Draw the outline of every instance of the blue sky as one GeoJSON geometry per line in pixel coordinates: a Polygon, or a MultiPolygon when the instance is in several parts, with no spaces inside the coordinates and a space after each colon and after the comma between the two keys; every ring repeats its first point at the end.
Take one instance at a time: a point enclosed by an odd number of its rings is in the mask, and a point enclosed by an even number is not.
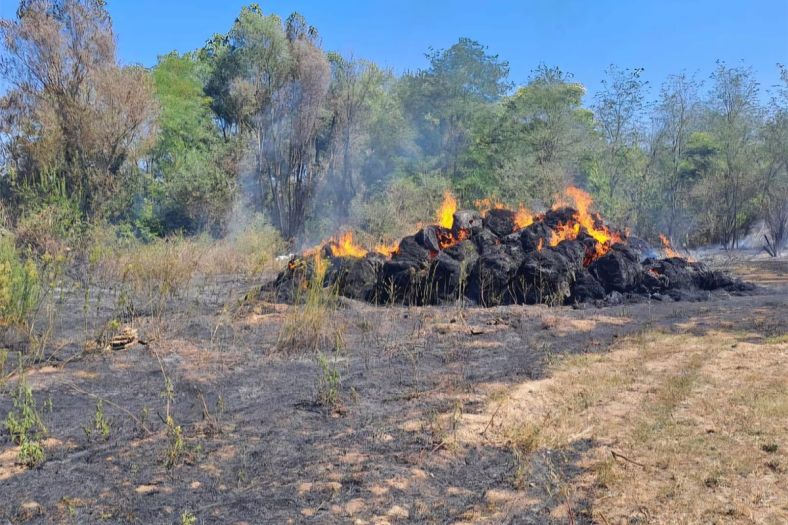
{"type": "MultiPolygon", "coordinates": [[[[295,9],[320,30],[325,48],[368,58],[399,72],[425,67],[424,53],[429,47],[446,48],[463,35],[475,39],[510,62],[512,81],[523,84],[540,61],[570,71],[594,93],[607,65],[614,63],[623,67],[644,67],[654,95],[660,82],[669,74],[685,70],[707,77],[717,59],[753,66],[763,90],[778,82],[776,63],[788,63],[788,0],[617,0],[438,1],[434,0],[368,1],[299,1],[258,1],[265,13],[275,12],[284,18],[295,9]]],[[[120,59],[125,63],[155,64],[157,56],[175,49],[182,52],[201,46],[213,33],[227,31],[246,0],[108,0],[117,35],[120,59]]],[[[18,0],[0,0],[0,17],[13,16],[18,0]]]]}

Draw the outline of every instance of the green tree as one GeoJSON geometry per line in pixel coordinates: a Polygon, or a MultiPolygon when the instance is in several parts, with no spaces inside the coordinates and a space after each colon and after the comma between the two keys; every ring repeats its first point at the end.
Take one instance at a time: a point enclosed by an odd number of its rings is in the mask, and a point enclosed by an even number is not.
{"type": "Polygon", "coordinates": [[[601,89],[595,94],[593,108],[595,120],[604,145],[589,169],[588,173],[589,183],[599,198],[599,204],[610,218],[622,224],[634,224],[637,219],[638,204],[644,201],[644,178],[646,159],[641,147],[645,105],[645,91],[648,84],[642,77],[643,68],[621,69],[611,64],[605,73],[601,89]]]}
{"type": "Polygon", "coordinates": [[[719,200],[722,204],[718,218],[720,239],[724,246],[731,248],[737,247],[741,232],[753,221],[752,209],[748,209],[756,192],[755,177],[757,172],[756,147],[757,130],[761,119],[761,110],[757,103],[759,88],[750,67],[730,67],[719,61],[711,77],[713,83],[709,102],[710,116],[709,125],[720,147],[721,165],[711,198],[719,200]]]}
{"type": "Polygon", "coordinates": [[[507,80],[509,69],[508,63],[497,56],[488,54],[486,48],[477,42],[467,38],[460,38],[458,42],[446,50],[431,50],[426,56],[430,63],[429,68],[403,77],[400,82],[399,91],[404,111],[414,125],[417,135],[416,141],[426,159],[425,167],[437,169],[453,178],[458,175],[459,159],[469,140],[469,129],[474,118],[504,95],[512,87],[507,80]]]}
{"type": "Polygon", "coordinates": [[[778,255],[788,236],[788,69],[780,64],[779,69],[781,82],[769,104],[769,114],[762,131],[763,138],[761,156],[764,160],[764,168],[761,182],[762,194],[761,198],[765,221],[771,235],[772,253],[778,255]]]}
{"type": "Polygon", "coordinates": [[[258,208],[268,204],[274,225],[289,239],[302,234],[316,188],[326,171],[330,142],[319,133],[326,125],[326,105],[330,76],[328,60],[319,46],[316,29],[307,25],[301,14],[293,13],[284,23],[275,15],[264,15],[256,3],[244,8],[226,37],[212,40],[205,54],[214,58],[210,93],[216,93],[218,98],[215,108],[220,108],[226,129],[235,128],[249,144],[254,155],[254,174],[258,208]]]}
{"type": "Polygon", "coordinates": [[[548,202],[557,190],[566,186],[578,169],[581,160],[586,154],[593,121],[591,112],[581,107],[585,89],[581,84],[573,81],[572,76],[556,67],[541,65],[534,72],[528,83],[503,100],[494,118],[483,118],[478,120],[486,137],[475,140],[469,150],[468,160],[483,159],[481,164],[477,163],[470,177],[461,184],[478,180],[476,193],[489,192],[491,188],[501,193],[501,197],[508,200],[522,200],[535,199],[548,202]]]}
{"type": "Polygon", "coordinates": [[[231,146],[222,140],[210,107],[211,99],[205,95],[203,88],[207,67],[194,52],[181,56],[174,52],[160,58],[153,72],[157,96],[162,109],[160,120],[160,134],[151,155],[152,188],[151,197],[156,199],[156,213],[162,232],[175,229],[192,232],[205,228],[220,229],[234,198],[236,187],[235,167],[231,155],[231,146]]]}
{"type": "Polygon", "coordinates": [[[688,222],[688,195],[691,188],[690,181],[683,166],[690,136],[698,128],[701,109],[701,102],[699,96],[699,83],[694,77],[682,73],[668,77],[662,87],[652,118],[654,130],[650,146],[654,164],[654,174],[657,178],[656,192],[653,196],[653,204],[658,207],[659,217],[653,217],[652,224],[662,229],[671,239],[679,233],[679,228],[688,222]]]}

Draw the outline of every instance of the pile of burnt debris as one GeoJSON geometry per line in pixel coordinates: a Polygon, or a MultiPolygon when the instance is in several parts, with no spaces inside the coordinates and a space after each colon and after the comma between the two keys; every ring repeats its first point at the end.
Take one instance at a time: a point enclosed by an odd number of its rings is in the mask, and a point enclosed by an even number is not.
{"type": "Polygon", "coordinates": [[[657,251],[644,242],[622,232],[609,229],[596,213],[590,213],[582,206],[573,207],[563,206],[523,220],[522,213],[500,208],[487,211],[484,215],[472,210],[455,211],[444,225],[423,226],[416,234],[405,237],[390,250],[367,251],[352,245],[352,238],[332,241],[309,253],[293,257],[285,270],[261,291],[271,300],[294,303],[316,279],[324,287],[333,287],[339,295],[376,304],[428,305],[452,303],[458,301],[485,306],[516,304],[578,305],[589,304],[601,306],[648,300],[705,300],[716,294],[739,294],[755,289],[752,285],[696,262],[677,256],[669,246],[657,251]],[[666,252],[675,256],[660,258],[666,252]]]}

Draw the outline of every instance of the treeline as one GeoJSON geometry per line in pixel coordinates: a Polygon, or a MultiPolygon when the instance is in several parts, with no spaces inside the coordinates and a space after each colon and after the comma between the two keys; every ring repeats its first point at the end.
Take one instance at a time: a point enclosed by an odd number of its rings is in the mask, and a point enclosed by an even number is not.
{"type": "Polygon", "coordinates": [[[708,80],[683,72],[669,77],[654,96],[642,69],[608,68],[602,88],[584,105],[585,87],[560,68],[538,65],[525,86],[512,85],[507,62],[465,37],[446,50],[429,50],[427,68],[398,76],[369,61],[324,50],[318,30],[296,13],[283,20],[253,4],[243,9],[227,33],[214,35],[204,47],[185,54],[167,53],[151,70],[118,64],[110,17],[102,0],[22,0],[16,18],[0,22],[3,49],[0,69],[9,86],[0,103],[0,194],[9,224],[45,224],[64,231],[93,220],[104,220],[137,237],[150,238],[175,232],[224,234],[236,219],[255,212],[263,215],[288,239],[317,239],[349,224],[373,237],[398,237],[406,225],[425,218],[445,189],[452,189],[466,205],[486,197],[536,208],[547,203],[569,182],[587,187],[610,220],[648,239],[663,231],[684,246],[718,242],[732,248],[752,226],[763,221],[773,243],[784,243],[788,218],[788,70],[778,65],[781,81],[765,105],[750,67],[717,63],[708,80]]]}

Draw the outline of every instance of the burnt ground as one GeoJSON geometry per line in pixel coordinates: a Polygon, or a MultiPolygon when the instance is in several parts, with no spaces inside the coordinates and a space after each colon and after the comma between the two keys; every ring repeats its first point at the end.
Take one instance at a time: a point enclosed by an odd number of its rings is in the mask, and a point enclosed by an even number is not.
{"type": "MultiPolygon", "coordinates": [[[[276,350],[280,329],[295,307],[268,303],[240,304],[238,299],[260,282],[228,277],[196,285],[161,313],[136,312],[132,319],[112,290],[97,290],[85,316],[84,290],[68,289],[60,293],[45,360],[25,373],[47,428],[45,463],[30,470],[15,464],[17,452],[4,428],[0,433],[0,523],[553,523],[593,523],[594,485],[573,494],[570,515],[558,511],[571,505],[559,485],[585,473],[578,456],[598,445],[584,436],[559,449],[540,449],[523,459],[505,440],[488,438],[484,429],[475,440],[456,438],[464,419],[487,413],[504,393],[550,374],[550,366],[568,354],[607,352],[615,342],[655,327],[667,332],[745,330],[767,337],[784,336],[788,321],[788,260],[737,262],[733,271],[764,286],[753,296],[715,297],[707,302],[656,302],[604,308],[513,306],[490,308],[429,307],[383,308],[346,300],[330,316],[343,344],[328,356],[328,366],[340,372],[339,401],[332,409],[317,402],[323,373],[314,353],[276,350]],[[83,350],[108,319],[131,322],[148,344],[115,351],[83,350]],[[170,469],[165,461],[175,442],[166,430],[166,375],[175,394],[169,413],[182,429],[184,445],[170,469]],[[83,429],[93,425],[98,398],[111,425],[108,439],[83,429]],[[512,491],[521,495],[518,506],[509,504],[512,491]]],[[[6,365],[0,416],[13,408],[9,393],[20,375],[11,373],[12,356],[6,365]]]]}

